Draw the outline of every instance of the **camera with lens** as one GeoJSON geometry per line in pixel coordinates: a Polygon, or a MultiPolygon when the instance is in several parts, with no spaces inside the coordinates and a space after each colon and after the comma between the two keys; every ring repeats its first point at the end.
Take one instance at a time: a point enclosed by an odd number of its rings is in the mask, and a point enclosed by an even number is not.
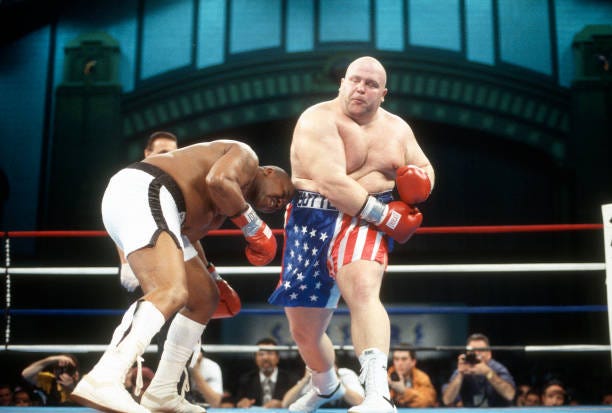
{"type": "Polygon", "coordinates": [[[473,365],[477,364],[481,362],[480,358],[478,357],[476,353],[472,352],[469,352],[465,354],[465,356],[464,361],[468,364],[473,365]]]}
{"type": "Polygon", "coordinates": [[[53,370],[53,374],[58,378],[63,374],[67,374],[71,376],[73,376],[74,375],[76,371],[76,367],[75,366],[70,364],[67,364],[62,366],[56,365],[53,370]]]}

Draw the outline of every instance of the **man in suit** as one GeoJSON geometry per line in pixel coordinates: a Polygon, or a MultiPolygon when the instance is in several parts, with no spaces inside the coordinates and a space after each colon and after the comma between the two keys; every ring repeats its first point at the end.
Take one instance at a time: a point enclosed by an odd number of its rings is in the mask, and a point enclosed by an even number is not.
{"type": "Polygon", "coordinates": [[[277,368],[280,360],[278,350],[270,347],[277,346],[277,342],[271,338],[265,338],[260,340],[256,343],[260,348],[255,354],[255,362],[258,368],[240,376],[238,388],[236,394],[236,408],[247,408],[253,406],[261,406],[265,408],[281,408],[283,396],[298,380],[297,375],[292,372],[277,368]]]}

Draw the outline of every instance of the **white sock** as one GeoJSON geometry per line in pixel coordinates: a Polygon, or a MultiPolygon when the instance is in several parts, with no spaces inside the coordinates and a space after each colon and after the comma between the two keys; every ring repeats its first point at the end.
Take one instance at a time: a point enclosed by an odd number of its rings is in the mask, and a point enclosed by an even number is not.
{"type": "Polygon", "coordinates": [[[124,316],[121,324],[115,331],[111,343],[100,360],[94,368],[97,374],[111,380],[121,380],[133,363],[144,351],[149,344],[153,337],[161,328],[165,322],[165,318],[161,312],[149,301],[141,300],[130,307],[124,316]]]}
{"type": "Polygon", "coordinates": [[[339,380],[335,370],[333,367],[327,371],[323,372],[318,372],[311,370],[312,383],[314,387],[318,390],[319,394],[324,395],[329,395],[335,390],[338,385],[339,380]]]}
{"type": "Polygon", "coordinates": [[[157,396],[161,396],[161,393],[167,393],[176,394],[177,390],[177,385],[189,359],[193,353],[195,345],[199,342],[206,325],[199,323],[188,318],[179,313],[177,313],[169,328],[162,355],[154,377],[147,390],[157,396]]]}
{"type": "Polygon", "coordinates": [[[370,348],[364,350],[359,357],[360,365],[361,363],[363,378],[360,374],[360,379],[364,384],[366,397],[372,394],[377,394],[390,399],[389,385],[388,387],[387,372],[388,356],[380,350],[376,348],[370,348]]]}

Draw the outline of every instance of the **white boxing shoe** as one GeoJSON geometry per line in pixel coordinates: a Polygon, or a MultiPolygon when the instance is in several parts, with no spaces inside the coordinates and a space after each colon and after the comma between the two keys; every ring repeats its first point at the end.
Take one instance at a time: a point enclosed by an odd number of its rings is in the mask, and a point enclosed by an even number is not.
{"type": "Polygon", "coordinates": [[[206,409],[200,406],[189,403],[185,398],[176,393],[161,397],[156,396],[149,392],[145,392],[141,400],[141,405],[145,407],[154,413],[158,412],[179,413],[206,413],[206,409]]]}
{"type": "Polygon", "coordinates": [[[105,412],[112,413],[150,413],[150,411],[136,402],[125,388],[122,383],[106,380],[97,380],[94,374],[91,373],[84,376],[79,382],[71,394],[70,399],[79,404],[105,412]]]}
{"type": "Polygon", "coordinates": [[[397,413],[397,409],[392,401],[383,396],[377,395],[373,395],[373,396],[365,398],[363,402],[359,405],[351,407],[348,411],[348,413],[397,413]]]}
{"type": "Polygon", "coordinates": [[[346,390],[340,381],[333,392],[327,395],[320,395],[313,386],[312,388],[301,397],[289,406],[288,411],[292,413],[312,413],[316,411],[318,407],[326,403],[339,399],[344,396],[346,390]]]}

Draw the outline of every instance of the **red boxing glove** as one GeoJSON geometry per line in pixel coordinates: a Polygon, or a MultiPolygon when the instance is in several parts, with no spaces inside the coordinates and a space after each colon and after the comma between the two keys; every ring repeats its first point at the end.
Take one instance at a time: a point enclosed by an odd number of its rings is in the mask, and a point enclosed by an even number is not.
{"type": "Polygon", "coordinates": [[[215,281],[219,291],[219,302],[217,307],[211,318],[212,319],[228,318],[237,315],[241,309],[241,301],[239,296],[233,288],[224,280],[219,276],[214,265],[210,261],[207,267],[206,267],[211,276],[215,281]]]}
{"type": "Polygon", "coordinates": [[[392,201],[387,206],[385,215],[382,222],[376,226],[400,244],[406,243],[421,225],[423,217],[420,211],[416,208],[412,207],[401,201],[392,201]]]}
{"type": "Polygon", "coordinates": [[[273,260],[276,254],[277,247],[277,243],[272,231],[265,222],[264,223],[249,204],[247,210],[239,215],[231,218],[232,222],[241,229],[248,243],[245,251],[247,258],[251,264],[258,266],[266,265],[273,260]]]}
{"type": "Polygon", "coordinates": [[[410,205],[414,205],[425,201],[429,196],[431,192],[431,182],[425,170],[417,166],[410,165],[400,167],[396,171],[396,186],[401,200],[410,205]]]}
{"type": "Polygon", "coordinates": [[[214,319],[233,317],[239,313],[241,309],[241,301],[239,296],[235,290],[223,279],[217,279],[216,283],[219,290],[220,298],[217,308],[211,318],[214,319]]]}
{"type": "Polygon", "coordinates": [[[421,225],[422,221],[422,215],[418,209],[410,206],[401,201],[393,201],[388,204],[382,202],[369,195],[359,214],[360,217],[373,224],[380,230],[384,232],[398,242],[402,244],[408,241],[411,237],[421,225]]]}

